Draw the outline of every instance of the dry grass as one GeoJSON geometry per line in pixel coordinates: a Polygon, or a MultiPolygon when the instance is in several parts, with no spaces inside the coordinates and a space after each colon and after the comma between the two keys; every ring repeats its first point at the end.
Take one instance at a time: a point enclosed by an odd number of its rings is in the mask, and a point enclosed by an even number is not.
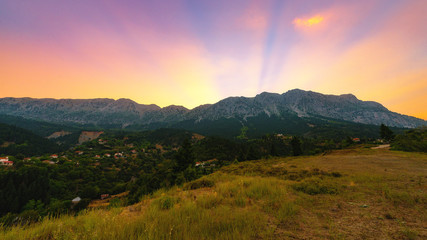
{"type": "Polygon", "coordinates": [[[85,212],[76,217],[66,216],[56,219],[46,219],[40,223],[23,228],[17,227],[0,231],[0,239],[427,239],[427,198],[426,194],[427,166],[427,154],[397,152],[381,149],[374,150],[361,148],[334,152],[323,156],[280,158],[247,162],[228,166],[217,172],[185,185],[181,188],[162,189],[133,206],[105,210],[99,209],[85,212]]]}

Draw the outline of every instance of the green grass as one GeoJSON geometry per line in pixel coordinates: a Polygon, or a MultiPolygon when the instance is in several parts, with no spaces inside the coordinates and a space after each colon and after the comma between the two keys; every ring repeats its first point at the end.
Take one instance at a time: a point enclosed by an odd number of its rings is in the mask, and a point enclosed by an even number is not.
{"type": "Polygon", "coordinates": [[[416,153],[412,154],[382,150],[356,149],[334,152],[325,156],[278,158],[241,163],[228,166],[215,173],[186,184],[182,187],[162,189],[149,196],[145,196],[138,204],[126,207],[117,206],[113,208],[87,211],[75,216],[65,216],[47,219],[33,225],[22,227],[17,226],[0,231],[0,239],[289,239],[425,239],[427,235],[425,227],[427,219],[426,203],[427,155],[416,153]]]}

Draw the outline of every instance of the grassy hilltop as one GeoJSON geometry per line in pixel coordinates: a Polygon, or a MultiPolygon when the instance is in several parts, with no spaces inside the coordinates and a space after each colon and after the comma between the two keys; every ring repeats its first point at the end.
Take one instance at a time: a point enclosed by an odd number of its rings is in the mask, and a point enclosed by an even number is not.
{"type": "Polygon", "coordinates": [[[214,173],[180,187],[159,190],[150,196],[146,196],[140,203],[126,207],[112,207],[105,209],[90,210],[75,216],[63,216],[59,218],[46,219],[39,223],[25,227],[14,227],[0,232],[0,239],[427,239],[427,207],[427,154],[398,152],[381,149],[356,148],[336,151],[320,156],[275,158],[232,164],[214,173]]]}

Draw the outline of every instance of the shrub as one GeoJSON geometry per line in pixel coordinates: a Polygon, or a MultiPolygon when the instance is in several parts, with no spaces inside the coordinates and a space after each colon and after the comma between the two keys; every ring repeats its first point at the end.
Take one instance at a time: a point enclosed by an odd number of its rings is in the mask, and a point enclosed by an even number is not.
{"type": "Polygon", "coordinates": [[[170,209],[174,206],[177,201],[178,200],[170,196],[163,196],[153,201],[153,205],[158,207],[159,209],[166,210],[170,209]]]}
{"type": "Polygon", "coordinates": [[[202,178],[188,183],[184,185],[184,190],[191,190],[208,187],[212,187],[216,184],[214,182],[208,179],[204,178],[202,178]]]}

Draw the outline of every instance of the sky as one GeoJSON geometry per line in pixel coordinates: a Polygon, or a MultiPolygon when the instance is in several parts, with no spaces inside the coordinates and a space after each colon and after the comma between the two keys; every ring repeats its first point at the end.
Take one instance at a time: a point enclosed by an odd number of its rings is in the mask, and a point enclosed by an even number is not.
{"type": "Polygon", "coordinates": [[[120,0],[78,0],[68,1],[46,0],[0,0],[0,97],[69,98],[128,98],[143,104],[156,104],[163,107],[173,104],[193,108],[202,104],[213,103],[230,96],[241,96],[252,97],[264,91],[282,93],[295,88],[329,94],[343,94],[352,93],[362,100],[377,101],[392,111],[427,119],[427,0],[293,0],[172,0],[168,1],[120,0]]]}

